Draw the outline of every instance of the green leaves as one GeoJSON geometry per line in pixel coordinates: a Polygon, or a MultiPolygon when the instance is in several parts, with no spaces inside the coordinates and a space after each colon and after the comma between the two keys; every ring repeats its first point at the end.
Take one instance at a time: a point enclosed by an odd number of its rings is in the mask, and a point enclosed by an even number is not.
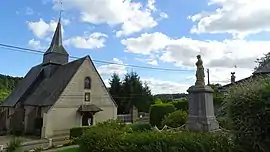
{"type": "Polygon", "coordinates": [[[170,113],[175,111],[175,108],[173,104],[165,103],[161,103],[163,104],[157,104],[151,105],[150,110],[150,123],[152,126],[156,126],[160,128],[162,128],[162,122],[165,116],[169,114],[170,113]]]}
{"type": "Polygon", "coordinates": [[[178,110],[176,111],[171,113],[166,116],[165,117],[163,120],[162,124],[174,128],[180,127],[186,123],[188,115],[186,111],[178,110]]]}
{"type": "Polygon", "coordinates": [[[140,79],[139,75],[135,72],[129,72],[131,73],[127,73],[121,81],[120,78],[117,74],[113,74],[110,81],[110,86],[109,90],[112,96],[116,102],[118,106],[118,114],[129,113],[130,109],[134,106],[140,111],[144,112],[148,112],[151,101],[152,102],[153,98],[151,94],[151,91],[146,83],[143,83],[140,79]]]}
{"type": "Polygon", "coordinates": [[[107,122],[106,124],[98,127],[94,127],[89,130],[79,139],[80,151],[83,152],[90,152],[88,151],[97,152],[155,152],[230,152],[234,150],[234,146],[229,140],[227,136],[225,135],[214,133],[203,133],[181,132],[158,132],[154,131],[134,132],[128,132],[119,128],[124,128],[120,123],[118,128],[113,122],[110,128],[107,122]]]}
{"type": "Polygon", "coordinates": [[[260,152],[261,151],[269,151],[270,149],[266,148],[270,143],[269,131],[270,131],[270,98],[270,78],[259,77],[247,81],[241,84],[235,86],[229,89],[228,94],[225,98],[225,105],[228,117],[229,122],[232,130],[236,137],[236,143],[240,145],[245,150],[251,150],[260,152]]]}
{"type": "Polygon", "coordinates": [[[11,91],[6,89],[2,89],[1,91],[0,89],[0,104],[2,102],[7,98],[11,91]]]}
{"type": "Polygon", "coordinates": [[[16,77],[5,76],[0,74],[0,104],[4,101],[15,87],[22,78],[16,77]]]}

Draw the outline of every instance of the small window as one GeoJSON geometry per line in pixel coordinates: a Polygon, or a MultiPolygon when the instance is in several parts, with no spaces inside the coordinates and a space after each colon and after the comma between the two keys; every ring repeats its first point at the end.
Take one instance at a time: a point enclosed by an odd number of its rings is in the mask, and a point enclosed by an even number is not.
{"type": "Polygon", "coordinates": [[[90,77],[86,77],[84,81],[84,88],[87,89],[91,89],[91,78],[90,77]]]}
{"type": "Polygon", "coordinates": [[[91,99],[90,95],[90,92],[86,92],[85,95],[85,101],[90,102],[90,97],[91,99]]]}

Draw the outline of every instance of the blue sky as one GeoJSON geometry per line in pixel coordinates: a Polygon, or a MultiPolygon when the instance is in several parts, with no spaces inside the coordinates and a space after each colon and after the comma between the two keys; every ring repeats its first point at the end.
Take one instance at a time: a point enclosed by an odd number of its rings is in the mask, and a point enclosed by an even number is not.
{"type": "MultiPolygon", "coordinates": [[[[242,3],[238,0],[231,2],[227,0],[192,0],[188,1],[170,0],[141,0],[129,1],[117,0],[113,3],[109,0],[100,1],[96,0],[62,0],[63,4],[62,23],[64,31],[63,36],[65,46],[71,56],[80,57],[90,55],[93,60],[97,60],[152,67],[176,69],[183,70],[176,72],[135,68],[118,65],[109,65],[94,62],[106,82],[113,71],[122,75],[126,72],[132,70],[138,72],[142,79],[148,82],[154,92],[182,92],[194,83],[194,64],[196,60],[196,54],[202,54],[205,64],[205,68],[210,68],[211,83],[229,83],[230,71],[236,71],[237,80],[250,75],[254,66],[253,60],[267,51],[270,47],[268,43],[269,36],[267,35],[270,23],[263,20],[268,17],[267,8],[261,4],[264,0],[258,0],[257,9],[251,9],[253,0],[248,0],[242,3]],[[242,9],[248,12],[250,17],[243,15],[242,9]],[[265,11],[266,15],[258,15],[265,11]],[[209,6],[209,2],[214,3],[209,6]],[[233,68],[237,64],[237,69],[233,68]],[[253,21],[255,16],[257,20],[253,21]]],[[[5,44],[45,51],[49,44],[59,16],[59,0],[40,0],[34,1],[26,0],[23,2],[3,1],[1,5],[0,16],[2,20],[0,32],[0,43],[5,44]]],[[[0,48],[0,74],[16,76],[24,76],[29,69],[42,61],[42,54],[37,54],[14,51],[8,49],[0,48]]]]}

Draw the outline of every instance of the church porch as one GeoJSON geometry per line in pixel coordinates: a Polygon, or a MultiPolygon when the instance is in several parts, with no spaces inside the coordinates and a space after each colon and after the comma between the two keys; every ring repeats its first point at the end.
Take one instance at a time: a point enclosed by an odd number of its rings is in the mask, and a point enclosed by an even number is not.
{"type": "Polygon", "coordinates": [[[80,112],[81,118],[81,126],[88,126],[95,125],[95,114],[98,112],[103,111],[102,109],[97,106],[93,104],[84,104],[86,105],[81,105],[78,110],[79,114],[80,112]]]}

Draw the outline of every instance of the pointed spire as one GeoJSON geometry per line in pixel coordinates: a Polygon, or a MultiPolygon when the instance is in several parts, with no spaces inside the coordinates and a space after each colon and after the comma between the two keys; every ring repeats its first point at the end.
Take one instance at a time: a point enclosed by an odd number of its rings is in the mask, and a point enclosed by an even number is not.
{"type": "Polygon", "coordinates": [[[62,44],[62,37],[61,22],[61,17],[60,15],[58,23],[57,24],[57,25],[53,38],[51,42],[51,46],[61,46],[62,44]]]}
{"type": "Polygon", "coordinates": [[[47,50],[44,54],[43,57],[43,65],[53,64],[57,64],[61,65],[67,63],[69,55],[65,49],[62,44],[62,37],[61,14],[62,10],[61,9],[59,16],[59,18],[55,32],[52,39],[50,47],[47,50]]]}

